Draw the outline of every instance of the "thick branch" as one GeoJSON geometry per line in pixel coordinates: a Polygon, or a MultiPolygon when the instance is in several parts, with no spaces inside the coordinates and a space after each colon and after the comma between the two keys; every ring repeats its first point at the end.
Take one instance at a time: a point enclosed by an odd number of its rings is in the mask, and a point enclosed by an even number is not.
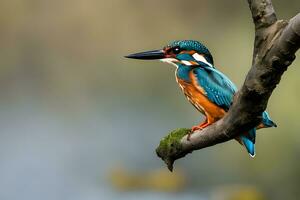
{"type": "MultiPolygon", "coordinates": [[[[255,26],[255,40],[252,66],[248,74],[242,87],[235,96],[233,103],[229,111],[222,119],[203,130],[194,132],[188,142],[187,137],[188,130],[184,129],[179,130],[180,132],[174,140],[167,137],[168,141],[163,140],[164,145],[160,145],[157,149],[157,153],[168,165],[169,169],[172,169],[173,163],[176,159],[180,158],[195,150],[211,146],[220,143],[225,142],[254,127],[261,121],[261,114],[266,109],[269,98],[272,92],[278,84],[283,73],[295,58],[295,53],[300,47],[300,14],[297,15],[288,22],[281,20],[276,20],[276,16],[270,0],[248,0],[255,26]]],[[[176,131],[171,134],[176,135],[176,131]]]]}
{"type": "Polygon", "coordinates": [[[255,36],[253,54],[253,63],[259,51],[260,47],[260,46],[264,44],[265,36],[266,38],[268,34],[266,31],[268,27],[274,24],[277,20],[276,14],[272,5],[272,4],[271,0],[248,0],[249,7],[252,15],[253,22],[255,26],[255,36]]]}
{"type": "Polygon", "coordinates": [[[271,25],[277,21],[276,15],[273,7],[272,4],[271,0],[248,0],[249,7],[251,11],[252,16],[254,25],[255,25],[255,29],[257,30],[262,27],[266,27],[271,25]]]}

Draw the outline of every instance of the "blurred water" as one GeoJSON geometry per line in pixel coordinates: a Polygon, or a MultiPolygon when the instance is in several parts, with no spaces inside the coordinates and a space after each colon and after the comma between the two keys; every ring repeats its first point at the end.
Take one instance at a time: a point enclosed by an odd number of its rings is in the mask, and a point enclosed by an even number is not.
{"type": "MultiPolygon", "coordinates": [[[[138,144],[139,140],[144,141],[143,137],[138,136],[145,127],[141,119],[138,127],[132,127],[128,124],[124,123],[124,113],[131,114],[129,110],[113,115],[114,121],[118,126],[107,122],[108,119],[100,115],[89,118],[82,117],[77,118],[77,120],[65,118],[59,113],[47,110],[47,112],[34,104],[35,108],[29,105],[25,107],[21,105],[17,105],[1,113],[0,120],[1,129],[0,156],[1,163],[0,168],[0,199],[60,199],[141,199],[199,199],[199,195],[194,193],[185,193],[175,194],[148,192],[133,192],[127,193],[123,192],[117,193],[111,187],[107,179],[107,174],[111,168],[121,161],[133,169],[144,169],[145,163],[155,166],[146,160],[155,160],[155,155],[153,151],[156,141],[146,143],[138,144]],[[123,129],[118,133],[117,129],[123,129]],[[117,138],[114,134],[118,134],[117,138]]],[[[156,128],[159,129],[159,125],[153,116],[145,120],[150,124],[157,124],[156,128]]],[[[146,131],[159,133],[153,128],[146,131]]],[[[139,118],[134,119],[138,122],[139,118]]]]}
{"type": "MultiPolygon", "coordinates": [[[[270,99],[268,110],[273,120],[278,124],[278,128],[258,131],[256,159],[250,159],[244,149],[234,141],[197,151],[175,163],[175,169],[183,170],[187,179],[187,188],[177,193],[159,193],[148,191],[117,192],[109,182],[108,175],[115,167],[122,166],[132,172],[141,173],[165,167],[154,151],[160,139],[170,131],[180,127],[190,127],[201,121],[202,117],[184,98],[174,79],[174,68],[161,63],[126,60],[123,56],[136,51],[156,49],[175,39],[195,39],[204,42],[212,52],[217,68],[226,74],[240,87],[250,66],[253,41],[253,25],[247,3],[242,1],[174,1],[84,0],[20,1],[0,1],[0,98],[0,200],[28,199],[32,200],[39,199],[156,199],[212,199],[208,194],[219,187],[235,185],[251,185],[264,193],[271,199],[299,199],[300,165],[299,159],[300,145],[298,115],[300,111],[299,103],[299,59],[296,60],[286,73],[270,99]]],[[[273,0],[279,18],[288,18],[299,12],[299,0],[282,1],[273,0]]]]}

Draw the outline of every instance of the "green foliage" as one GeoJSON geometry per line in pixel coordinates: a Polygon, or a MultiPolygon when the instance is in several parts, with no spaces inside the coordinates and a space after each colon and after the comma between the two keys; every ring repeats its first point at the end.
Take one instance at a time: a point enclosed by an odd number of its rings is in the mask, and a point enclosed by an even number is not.
{"type": "Polygon", "coordinates": [[[157,149],[156,150],[157,155],[164,160],[164,161],[167,165],[169,170],[172,171],[173,169],[174,158],[178,158],[182,156],[180,154],[182,147],[180,141],[184,136],[190,133],[191,129],[184,128],[180,128],[175,130],[174,130],[161,140],[159,145],[157,149]]]}

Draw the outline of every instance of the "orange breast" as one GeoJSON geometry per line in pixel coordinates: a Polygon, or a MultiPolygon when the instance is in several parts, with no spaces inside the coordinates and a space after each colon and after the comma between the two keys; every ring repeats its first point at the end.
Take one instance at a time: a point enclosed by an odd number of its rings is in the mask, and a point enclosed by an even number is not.
{"type": "Polygon", "coordinates": [[[193,83],[188,83],[180,79],[177,79],[177,81],[187,98],[195,107],[207,117],[210,122],[213,122],[218,120],[224,116],[225,112],[222,108],[219,107],[208,99],[204,93],[204,89],[197,85],[192,82],[193,83]]]}

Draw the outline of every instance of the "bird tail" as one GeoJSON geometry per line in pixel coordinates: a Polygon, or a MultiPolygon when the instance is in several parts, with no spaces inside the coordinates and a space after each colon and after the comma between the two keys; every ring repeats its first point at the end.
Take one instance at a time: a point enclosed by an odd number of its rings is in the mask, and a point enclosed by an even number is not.
{"type": "Polygon", "coordinates": [[[255,157],[255,141],[256,133],[256,129],[254,129],[256,128],[252,129],[246,133],[239,136],[238,136],[237,140],[244,146],[251,157],[255,157]]]}
{"type": "Polygon", "coordinates": [[[251,157],[255,157],[255,143],[256,133],[256,129],[272,127],[277,127],[276,123],[273,122],[266,111],[265,110],[262,114],[262,123],[255,128],[254,128],[242,135],[238,136],[237,140],[244,146],[251,157]]]}
{"type": "Polygon", "coordinates": [[[276,123],[274,123],[271,119],[269,115],[265,110],[262,114],[262,125],[264,128],[273,127],[277,127],[276,123]]]}

